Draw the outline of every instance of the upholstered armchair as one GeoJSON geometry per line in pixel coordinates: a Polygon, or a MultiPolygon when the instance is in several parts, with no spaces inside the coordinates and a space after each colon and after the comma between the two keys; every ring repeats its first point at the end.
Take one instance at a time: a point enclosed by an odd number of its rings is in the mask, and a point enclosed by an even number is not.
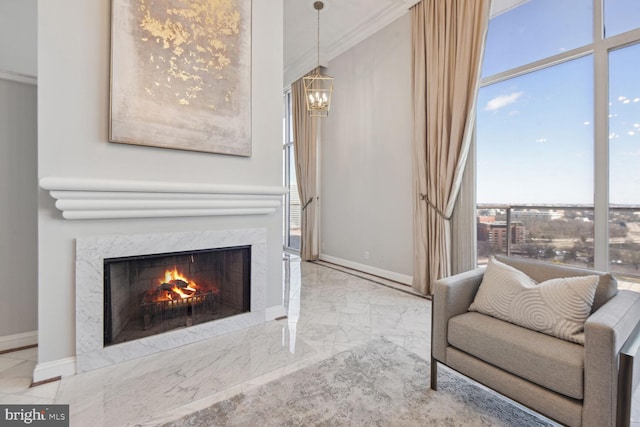
{"type": "MultiPolygon", "coordinates": [[[[545,282],[549,279],[597,275],[595,289],[580,335],[583,344],[564,339],[469,309],[475,301],[486,270],[481,268],[436,281],[434,288],[432,314],[431,374],[431,388],[437,390],[437,364],[442,364],[550,418],[566,425],[604,427],[624,424],[628,415],[617,415],[618,405],[627,406],[632,385],[626,383],[632,375],[624,372],[619,382],[620,353],[625,343],[636,353],[638,347],[628,345],[638,333],[636,328],[640,322],[640,293],[626,290],[618,290],[616,280],[608,273],[529,260],[503,257],[495,257],[499,261],[524,273],[537,283],[545,282]],[[619,389],[627,388],[627,397],[619,397],[619,389]]],[[[631,368],[640,358],[630,354],[631,368]]]]}

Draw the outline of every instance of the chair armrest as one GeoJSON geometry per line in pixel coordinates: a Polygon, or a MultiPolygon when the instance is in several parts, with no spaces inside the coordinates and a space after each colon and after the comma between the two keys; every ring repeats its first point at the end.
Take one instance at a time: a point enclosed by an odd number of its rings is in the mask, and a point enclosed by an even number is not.
{"type": "Polygon", "coordinates": [[[620,350],[631,335],[640,321],[640,293],[625,290],[621,290],[588,318],[585,324],[585,387],[583,411],[583,424],[588,425],[614,425],[616,417],[618,366],[620,350]]]}
{"type": "Polygon", "coordinates": [[[432,302],[432,338],[431,351],[432,357],[441,362],[446,363],[446,349],[448,345],[447,334],[448,336],[448,322],[450,318],[468,311],[468,307],[472,303],[482,279],[485,269],[483,268],[476,269],[439,280],[434,283],[434,290],[432,302]]]}

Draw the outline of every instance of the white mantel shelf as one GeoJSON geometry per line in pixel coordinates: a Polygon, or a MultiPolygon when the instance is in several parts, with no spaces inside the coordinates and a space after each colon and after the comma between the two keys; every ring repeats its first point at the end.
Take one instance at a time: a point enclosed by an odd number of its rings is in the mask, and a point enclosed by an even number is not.
{"type": "Polygon", "coordinates": [[[119,180],[46,177],[40,179],[40,187],[48,191],[56,201],[55,205],[62,213],[63,218],[73,220],[178,217],[246,215],[266,215],[274,213],[280,206],[287,188],[276,186],[254,186],[131,180],[119,180]]]}

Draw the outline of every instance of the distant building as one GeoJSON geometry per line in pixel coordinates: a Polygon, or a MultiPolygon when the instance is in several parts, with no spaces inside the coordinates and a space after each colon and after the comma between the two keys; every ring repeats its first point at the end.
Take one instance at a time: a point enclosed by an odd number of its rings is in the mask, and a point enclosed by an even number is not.
{"type": "MultiPolygon", "coordinates": [[[[506,221],[490,221],[485,222],[478,218],[477,229],[477,239],[480,241],[486,241],[493,247],[497,247],[506,250],[507,246],[507,226],[506,221]]],[[[522,222],[516,221],[511,221],[511,244],[518,244],[525,243],[526,229],[522,222]]]]}
{"type": "Polygon", "coordinates": [[[523,210],[519,211],[515,210],[511,214],[511,218],[514,220],[522,220],[522,221],[539,219],[540,220],[554,220],[561,219],[565,216],[563,211],[546,210],[523,210]]]}
{"type": "MultiPolygon", "coordinates": [[[[495,217],[499,213],[497,209],[491,208],[485,208],[483,209],[478,209],[477,211],[477,215],[480,216],[495,217]]],[[[504,213],[504,211],[501,212],[504,213]]]]}
{"type": "Polygon", "coordinates": [[[484,216],[478,215],[477,218],[477,222],[480,223],[492,223],[496,221],[496,217],[494,216],[484,216]]]}

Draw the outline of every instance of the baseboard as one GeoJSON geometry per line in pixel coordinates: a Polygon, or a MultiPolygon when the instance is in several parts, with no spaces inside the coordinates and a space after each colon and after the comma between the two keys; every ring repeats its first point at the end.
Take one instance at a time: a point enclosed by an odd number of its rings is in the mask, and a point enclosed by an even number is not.
{"type": "Polygon", "coordinates": [[[76,374],[76,357],[70,357],[62,359],[49,362],[39,363],[36,366],[33,373],[33,382],[35,383],[45,381],[57,377],[64,377],[74,375],[76,374]]]}
{"type": "Polygon", "coordinates": [[[287,310],[285,306],[281,305],[277,306],[268,307],[265,312],[265,317],[266,321],[271,321],[282,317],[287,316],[287,310]]]}
{"type": "Polygon", "coordinates": [[[0,337],[0,351],[4,351],[8,350],[37,345],[38,339],[38,331],[31,331],[29,332],[22,333],[5,336],[0,337]]]}
{"type": "Polygon", "coordinates": [[[337,265],[366,273],[403,284],[411,286],[413,279],[411,276],[389,271],[366,265],[334,257],[324,254],[320,254],[320,260],[337,265]]]}

